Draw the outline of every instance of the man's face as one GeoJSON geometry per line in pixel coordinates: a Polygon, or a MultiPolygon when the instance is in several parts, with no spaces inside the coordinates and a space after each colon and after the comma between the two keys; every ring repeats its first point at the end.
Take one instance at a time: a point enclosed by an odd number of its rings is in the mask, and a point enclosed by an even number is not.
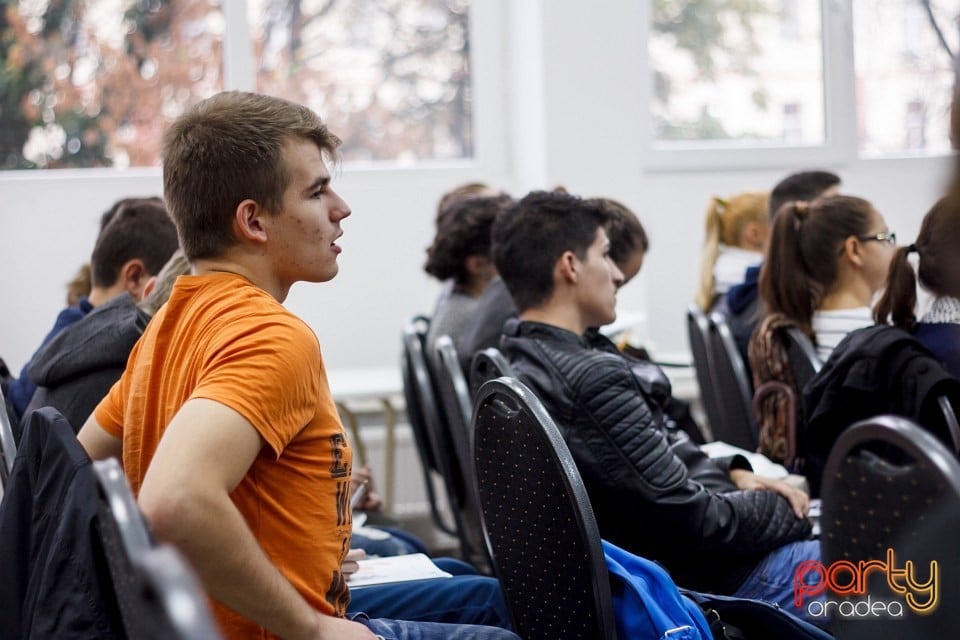
{"type": "Polygon", "coordinates": [[[287,287],[298,281],[323,282],[331,280],[338,272],[337,258],[342,249],[334,242],[343,234],[339,223],[352,213],[349,206],[330,186],[330,176],[320,150],[312,141],[292,140],[286,144],[284,157],[291,179],[283,197],[282,211],[275,213],[270,221],[271,235],[270,250],[275,256],[276,275],[287,287]]]}
{"type": "Polygon", "coordinates": [[[609,241],[605,230],[601,226],[597,231],[593,242],[588,249],[583,260],[578,260],[577,302],[581,317],[587,327],[597,327],[611,323],[616,317],[616,292],[624,281],[624,275],[609,256],[609,241]]]}

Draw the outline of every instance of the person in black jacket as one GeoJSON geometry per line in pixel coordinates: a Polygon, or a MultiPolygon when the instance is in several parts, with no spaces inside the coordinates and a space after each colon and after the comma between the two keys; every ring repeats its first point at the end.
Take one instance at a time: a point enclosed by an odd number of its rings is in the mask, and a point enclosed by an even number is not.
{"type": "Polygon", "coordinates": [[[603,537],[624,548],[664,564],[681,587],[768,600],[808,618],[806,611],[793,606],[793,576],[799,562],[820,559],[818,542],[809,540],[808,496],[782,482],[755,476],[744,457],[712,462],[686,438],[668,439],[662,405],[670,396],[669,387],[657,389],[640,370],[654,365],[625,356],[611,343],[591,329],[614,321],[617,290],[624,276],[610,257],[603,208],[569,194],[533,192],[508,209],[493,225],[493,257],[498,270],[520,311],[519,318],[506,323],[500,346],[520,379],[538,395],[560,428],[584,480],[603,537]]]}

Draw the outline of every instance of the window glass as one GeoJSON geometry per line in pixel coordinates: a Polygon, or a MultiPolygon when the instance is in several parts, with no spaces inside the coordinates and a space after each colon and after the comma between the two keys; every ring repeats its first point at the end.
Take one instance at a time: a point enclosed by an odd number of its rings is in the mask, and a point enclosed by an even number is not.
{"type": "Polygon", "coordinates": [[[825,137],[822,44],[822,20],[820,3],[809,0],[653,0],[649,49],[652,78],[652,133],[659,146],[672,146],[681,141],[739,144],[774,144],[811,145],[823,143],[825,137]]]}
{"type": "Polygon", "coordinates": [[[257,90],[306,104],[323,116],[343,141],[341,153],[346,160],[390,161],[408,164],[418,161],[472,157],[474,151],[468,32],[468,0],[381,0],[375,3],[346,0],[248,0],[248,14],[254,46],[257,90]]]}
{"type": "Polygon", "coordinates": [[[958,52],[958,29],[960,10],[957,0],[929,0],[929,12],[925,0],[854,0],[855,60],[857,83],[859,149],[865,155],[907,153],[944,153],[949,151],[949,112],[953,81],[950,52],[958,52]]]}
{"type": "Polygon", "coordinates": [[[168,123],[190,105],[221,89],[221,48],[224,20],[217,0],[17,0],[4,3],[5,18],[0,20],[0,169],[130,166],[158,166],[162,133],[168,123]]]}

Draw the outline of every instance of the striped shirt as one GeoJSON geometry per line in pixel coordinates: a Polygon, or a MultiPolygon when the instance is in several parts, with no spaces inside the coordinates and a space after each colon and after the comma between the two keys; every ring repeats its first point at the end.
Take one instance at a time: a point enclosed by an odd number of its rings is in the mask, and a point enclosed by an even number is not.
{"type": "Polygon", "coordinates": [[[818,356],[824,361],[828,359],[833,350],[849,332],[874,324],[871,308],[865,306],[849,309],[822,311],[816,311],[813,317],[812,326],[816,339],[818,356]]]}

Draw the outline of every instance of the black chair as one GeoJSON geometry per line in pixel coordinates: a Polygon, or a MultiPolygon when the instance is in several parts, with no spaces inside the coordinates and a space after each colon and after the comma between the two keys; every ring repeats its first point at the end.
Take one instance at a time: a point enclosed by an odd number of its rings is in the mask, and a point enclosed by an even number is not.
{"type": "Polygon", "coordinates": [[[584,486],[571,455],[552,419],[532,392],[516,379],[504,377],[485,383],[479,390],[474,409],[474,459],[484,527],[496,574],[502,585],[518,634],[528,640],[549,639],[611,639],[616,637],[609,580],[596,521],[584,486]]]}
{"type": "Polygon", "coordinates": [[[467,384],[453,341],[448,335],[437,337],[435,348],[435,361],[440,367],[435,373],[436,386],[438,390],[449,436],[457,456],[460,485],[464,488],[460,504],[464,529],[461,536],[462,554],[467,560],[476,564],[489,566],[489,559],[483,538],[480,513],[476,497],[476,482],[473,470],[472,447],[472,403],[467,384]]]}
{"type": "Polygon", "coordinates": [[[472,357],[468,376],[469,380],[471,398],[475,397],[481,385],[489,380],[504,376],[515,377],[513,370],[505,356],[496,347],[489,347],[475,353],[472,357]]]}
{"type": "Polygon", "coordinates": [[[128,637],[133,638],[146,637],[153,631],[140,612],[140,593],[141,581],[135,570],[135,559],[149,551],[152,545],[151,536],[124,474],[116,458],[93,462],[98,488],[97,516],[95,529],[111,577],[110,586],[119,609],[120,616],[128,637]]]}
{"type": "Polygon", "coordinates": [[[0,391],[0,454],[2,454],[2,460],[0,460],[0,491],[5,486],[13,467],[15,456],[16,458],[17,445],[6,408],[5,400],[2,391],[0,391]]]}
{"type": "Polygon", "coordinates": [[[808,337],[797,327],[792,326],[784,329],[784,338],[786,342],[788,360],[798,389],[802,390],[805,385],[821,370],[823,363],[818,354],[815,347],[808,337]]]}
{"type": "Polygon", "coordinates": [[[192,640],[222,640],[221,635],[208,604],[207,598],[190,566],[175,548],[169,545],[162,545],[148,550],[136,559],[135,565],[139,583],[139,596],[142,616],[151,621],[150,635],[155,639],[192,640]]]}
{"type": "Polygon", "coordinates": [[[688,307],[686,315],[688,336],[700,397],[712,439],[720,439],[718,434],[727,432],[724,413],[718,396],[713,378],[713,369],[710,350],[710,325],[708,319],[696,304],[691,303],[688,307]]]}
{"type": "Polygon", "coordinates": [[[463,490],[455,484],[454,478],[457,472],[451,466],[457,461],[449,438],[443,439],[446,428],[443,423],[425,350],[425,339],[430,320],[423,316],[416,316],[405,326],[402,337],[402,377],[407,416],[422,465],[425,485],[432,519],[436,527],[449,535],[459,538],[462,528],[459,523],[460,513],[459,500],[463,490]],[[439,480],[447,495],[448,505],[452,522],[444,518],[434,483],[439,480]]]}
{"type": "MultiPolygon", "coordinates": [[[[940,607],[925,615],[915,614],[887,584],[886,573],[878,571],[869,576],[867,593],[875,600],[899,599],[906,614],[902,619],[834,618],[837,638],[870,638],[941,637],[946,629],[960,627],[960,609],[953,606],[960,594],[960,548],[956,543],[956,533],[960,528],[960,464],[952,453],[932,434],[906,418],[891,416],[880,416],[859,422],[844,431],[835,444],[827,461],[822,488],[821,546],[825,565],[842,560],[857,564],[862,561],[888,561],[887,549],[894,550],[896,569],[902,569],[907,561],[913,563],[915,575],[920,581],[929,579],[931,562],[939,564],[940,607]]],[[[917,597],[920,605],[927,600],[923,597],[917,597]]]]}
{"type": "Polygon", "coordinates": [[[709,317],[710,333],[710,364],[712,368],[714,387],[723,417],[721,421],[722,429],[720,433],[713,431],[714,438],[751,451],[756,451],[758,442],[758,427],[754,418],[752,405],[753,391],[751,382],[748,378],[742,358],[731,333],[725,315],[714,311],[709,317]]]}

